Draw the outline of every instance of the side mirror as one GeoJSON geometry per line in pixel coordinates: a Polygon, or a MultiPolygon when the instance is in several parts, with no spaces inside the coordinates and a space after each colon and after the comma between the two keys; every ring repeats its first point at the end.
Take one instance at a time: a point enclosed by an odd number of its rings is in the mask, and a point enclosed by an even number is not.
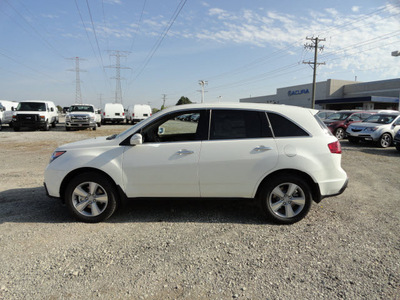
{"type": "Polygon", "coordinates": [[[135,145],[139,145],[143,143],[143,138],[141,134],[139,133],[137,133],[133,135],[130,139],[130,145],[135,146],[135,145]]]}
{"type": "Polygon", "coordinates": [[[163,127],[159,127],[158,132],[159,135],[163,135],[165,133],[165,129],[163,127]]]}

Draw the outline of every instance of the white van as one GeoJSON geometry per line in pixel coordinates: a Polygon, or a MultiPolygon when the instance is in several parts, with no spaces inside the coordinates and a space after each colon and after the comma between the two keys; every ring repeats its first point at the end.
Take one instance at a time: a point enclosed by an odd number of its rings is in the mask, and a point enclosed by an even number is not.
{"type": "Polygon", "coordinates": [[[0,129],[1,131],[1,126],[5,124],[10,124],[10,126],[12,122],[13,112],[16,108],[18,104],[18,102],[11,101],[5,100],[0,100],[0,129]]]}
{"type": "Polygon", "coordinates": [[[123,123],[125,120],[125,112],[122,104],[118,103],[106,103],[103,110],[102,119],[102,123],[104,124],[108,122],[115,123],[123,123]]]}
{"type": "Polygon", "coordinates": [[[141,121],[151,116],[152,114],[152,110],[150,106],[148,105],[142,104],[138,104],[129,107],[128,110],[126,118],[127,119],[127,123],[131,122],[133,124],[141,121]]]}
{"type": "Polygon", "coordinates": [[[53,101],[37,100],[28,100],[24,101],[21,101],[14,112],[12,124],[15,131],[19,131],[21,127],[37,129],[41,129],[46,131],[50,129],[50,125],[54,128],[59,121],[59,117],[57,108],[53,101]]]}

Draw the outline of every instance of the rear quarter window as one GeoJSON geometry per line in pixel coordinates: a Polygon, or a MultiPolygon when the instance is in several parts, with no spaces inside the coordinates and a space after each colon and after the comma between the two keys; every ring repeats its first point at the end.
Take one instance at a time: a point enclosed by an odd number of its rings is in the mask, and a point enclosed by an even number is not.
{"type": "Polygon", "coordinates": [[[275,113],[269,113],[271,112],[267,113],[275,137],[292,137],[307,136],[308,138],[309,134],[306,131],[296,124],[290,120],[285,117],[275,113]]]}

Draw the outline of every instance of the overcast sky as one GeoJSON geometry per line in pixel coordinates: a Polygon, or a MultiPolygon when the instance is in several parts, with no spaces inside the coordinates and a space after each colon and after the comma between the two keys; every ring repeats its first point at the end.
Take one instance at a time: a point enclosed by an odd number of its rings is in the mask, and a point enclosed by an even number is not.
{"type": "Polygon", "coordinates": [[[305,37],[318,37],[327,41],[319,43],[324,47],[319,53],[318,61],[326,64],[318,67],[318,81],[333,79],[372,81],[400,77],[400,57],[391,57],[391,51],[400,50],[400,0],[309,1],[225,0],[216,1],[170,0],[44,0],[33,1],[13,0],[0,0],[0,99],[16,100],[37,99],[53,100],[57,105],[66,106],[75,103],[76,86],[75,57],[80,57],[80,82],[83,102],[100,106],[100,97],[103,103],[114,102],[116,87],[116,58],[114,50],[120,51],[120,71],[123,103],[126,107],[133,104],[148,103],[153,107],[162,107],[162,94],[166,94],[166,105],[174,105],[182,95],[194,102],[201,102],[199,79],[207,81],[205,102],[226,101],[238,102],[240,98],[274,94],[278,88],[312,82],[312,67],[301,62],[313,61],[313,51],[303,45],[312,42],[305,37]]]}

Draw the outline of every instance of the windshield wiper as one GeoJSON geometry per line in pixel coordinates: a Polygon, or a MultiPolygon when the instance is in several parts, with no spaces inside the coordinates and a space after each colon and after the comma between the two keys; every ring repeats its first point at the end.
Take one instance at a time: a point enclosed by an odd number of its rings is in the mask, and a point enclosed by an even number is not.
{"type": "Polygon", "coordinates": [[[117,136],[117,134],[114,134],[106,138],[106,140],[112,140],[116,138],[117,136]]]}

